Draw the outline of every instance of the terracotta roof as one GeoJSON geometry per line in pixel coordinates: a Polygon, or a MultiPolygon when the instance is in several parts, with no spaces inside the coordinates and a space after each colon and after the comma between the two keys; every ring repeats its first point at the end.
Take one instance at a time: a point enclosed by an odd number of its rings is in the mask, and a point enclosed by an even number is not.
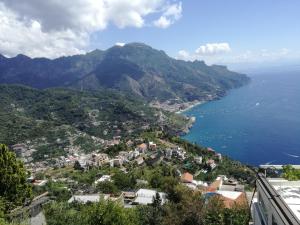
{"type": "Polygon", "coordinates": [[[182,183],[183,182],[189,182],[189,183],[193,181],[193,175],[187,172],[185,173],[181,176],[182,183]]]}
{"type": "Polygon", "coordinates": [[[138,147],[142,149],[146,149],[147,147],[148,146],[144,143],[143,143],[138,146],[138,147]]]}
{"type": "Polygon", "coordinates": [[[211,152],[215,152],[215,150],[209,147],[208,146],[207,151],[211,152]]]}
{"type": "Polygon", "coordinates": [[[222,183],[222,180],[221,179],[217,179],[212,183],[211,184],[209,187],[217,190],[219,189],[222,183]]]}
{"type": "Polygon", "coordinates": [[[233,199],[226,197],[222,195],[221,194],[221,199],[222,199],[226,208],[231,208],[235,205],[246,205],[247,203],[247,199],[245,193],[243,193],[241,192],[239,196],[235,199],[233,199]]]}

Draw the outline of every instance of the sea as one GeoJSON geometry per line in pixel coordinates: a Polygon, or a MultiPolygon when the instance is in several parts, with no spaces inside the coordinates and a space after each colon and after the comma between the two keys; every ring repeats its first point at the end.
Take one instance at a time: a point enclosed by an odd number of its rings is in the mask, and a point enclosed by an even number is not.
{"type": "Polygon", "coordinates": [[[257,166],[263,164],[300,164],[300,72],[279,72],[265,73],[258,74],[250,74],[251,82],[247,85],[240,88],[229,91],[227,95],[219,100],[208,102],[204,104],[196,106],[185,112],[186,115],[196,117],[196,121],[188,134],[182,137],[185,139],[207,147],[211,147],[216,151],[247,164],[257,166]]]}

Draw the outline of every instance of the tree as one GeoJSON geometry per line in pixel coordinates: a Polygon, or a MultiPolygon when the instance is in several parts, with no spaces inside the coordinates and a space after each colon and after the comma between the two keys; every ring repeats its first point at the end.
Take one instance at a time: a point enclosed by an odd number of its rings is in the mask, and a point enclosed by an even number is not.
{"type": "Polygon", "coordinates": [[[211,225],[219,225],[217,224],[223,225],[224,223],[224,204],[222,199],[218,196],[214,196],[209,199],[208,198],[208,202],[206,205],[204,219],[204,224],[211,225]]]}
{"type": "Polygon", "coordinates": [[[108,181],[103,181],[105,182],[101,182],[97,184],[97,190],[98,190],[105,194],[112,194],[117,195],[119,192],[119,190],[117,186],[112,182],[108,181]]]}
{"type": "Polygon", "coordinates": [[[199,191],[194,191],[182,185],[177,185],[174,190],[174,199],[170,200],[167,204],[164,205],[165,209],[165,213],[163,219],[163,223],[161,224],[168,225],[187,225],[191,224],[195,225],[199,225],[206,224],[203,221],[203,207],[204,201],[203,197],[199,191]]]}
{"type": "Polygon", "coordinates": [[[81,170],[82,172],[83,169],[79,162],[79,161],[76,160],[74,164],[74,169],[77,170],[81,170]]]}
{"type": "Polygon", "coordinates": [[[291,165],[287,165],[283,166],[283,177],[288,180],[292,181],[295,180],[299,180],[300,178],[300,170],[298,169],[293,168],[291,165]]]}
{"type": "Polygon", "coordinates": [[[161,206],[162,200],[159,193],[157,191],[155,197],[153,197],[153,201],[152,206],[156,208],[162,207],[161,206]]]}
{"type": "Polygon", "coordinates": [[[118,189],[122,190],[131,189],[135,186],[136,182],[135,178],[134,178],[133,174],[126,174],[122,172],[118,171],[112,177],[114,183],[118,188],[118,189]]]}
{"type": "Polygon", "coordinates": [[[2,197],[6,203],[5,207],[5,211],[12,209],[16,206],[21,205],[28,199],[32,198],[32,190],[30,184],[26,183],[27,173],[23,163],[21,161],[16,159],[16,155],[7,148],[8,147],[0,143],[0,197],[2,197]]]}
{"type": "Polygon", "coordinates": [[[151,205],[145,206],[140,206],[137,208],[137,212],[139,216],[140,220],[140,225],[160,225],[162,224],[163,214],[163,208],[161,204],[162,202],[162,200],[158,192],[156,192],[156,194],[153,198],[153,202],[151,205]]]}

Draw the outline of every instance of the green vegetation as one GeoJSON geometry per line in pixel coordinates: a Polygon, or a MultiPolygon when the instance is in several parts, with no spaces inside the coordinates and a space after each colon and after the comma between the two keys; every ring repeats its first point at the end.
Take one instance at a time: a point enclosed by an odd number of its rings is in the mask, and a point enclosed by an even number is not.
{"type": "MultiPolygon", "coordinates": [[[[10,85],[0,85],[0,140],[7,145],[12,145],[17,143],[28,142],[30,147],[37,150],[32,155],[34,161],[39,161],[45,159],[45,156],[51,158],[65,155],[65,149],[71,146],[79,147],[85,153],[101,149],[101,139],[111,139],[115,136],[122,136],[122,138],[131,138],[139,135],[143,130],[143,126],[150,126],[150,129],[157,130],[162,124],[169,129],[175,129],[175,133],[184,127],[177,126],[173,126],[172,121],[159,122],[157,119],[157,109],[150,108],[142,101],[131,96],[125,96],[112,91],[81,92],[69,89],[58,89],[38,90],[22,86],[10,85]]],[[[125,148],[120,145],[121,148],[114,153],[114,147],[108,150],[112,150],[111,155],[125,148]]],[[[178,116],[177,122],[184,118],[178,116]]]]}
{"type": "Polygon", "coordinates": [[[184,225],[188,224],[199,225],[211,225],[215,224],[230,225],[245,225],[249,223],[249,211],[247,204],[243,205],[237,205],[230,208],[226,208],[222,200],[216,196],[209,199],[204,198],[201,193],[192,191],[181,185],[176,185],[173,190],[175,198],[169,198],[169,202],[161,206],[161,200],[158,194],[153,200],[153,204],[146,206],[139,206],[132,208],[125,208],[118,202],[114,202],[107,200],[102,200],[98,203],[90,203],[85,205],[78,203],[52,203],[45,208],[47,224],[52,225],[69,225],[101,224],[108,225],[112,224],[125,225],[129,224],[150,225],[184,225]]]}
{"type": "Polygon", "coordinates": [[[121,143],[117,145],[109,146],[106,150],[105,148],[105,153],[106,153],[111,157],[115,157],[113,156],[119,155],[117,154],[121,151],[127,151],[128,149],[127,145],[126,144],[122,142],[123,143],[121,143]]]}
{"type": "Polygon", "coordinates": [[[77,204],[69,204],[64,202],[60,203],[53,203],[49,205],[45,208],[45,212],[47,220],[47,225],[91,225],[95,224],[112,225],[135,225],[139,223],[136,216],[132,210],[123,208],[120,204],[109,201],[104,201],[104,200],[97,203],[89,204],[85,205],[77,204]]]}
{"type": "Polygon", "coordinates": [[[300,169],[296,169],[291,166],[293,165],[287,165],[283,166],[283,177],[288,180],[291,181],[300,180],[300,169]]]}
{"type": "Polygon", "coordinates": [[[28,175],[26,171],[22,162],[16,159],[15,154],[8,149],[4,144],[0,144],[0,212],[2,208],[5,212],[12,209],[17,206],[21,205],[31,198],[31,187],[26,181],[28,175]],[[4,202],[4,207],[2,206],[4,202]]]}
{"type": "MultiPolygon", "coordinates": [[[[182,101],[204,100],[210,96],[221,96],[225,94],[226,90],[240,86],[248,82],[249,78],[244,75],[230,71],[224,66],[208,66],[202,61],[187,62],[175,59],[170,57],[163,52],[141,43],[130,43],[121,48],[117,46],[115,46],[105,51],[96,50],[88,54],[59,58],[54,60],[46,59],[34,59],[24,56],[19,56],[12,58],[1,57],[0,72],[0,83],[16,83],[26,85],[37,88],[42,88],[71,86],[77,88],[87,90],[96,90],[108,88],[114,89],[126,93],[130,93],[148,100],[158,100],[162,101],[166,100],[175,99],[182,101]]],[[[80,115],[81,112],[74,112],[73,116],[80,115]]]]}

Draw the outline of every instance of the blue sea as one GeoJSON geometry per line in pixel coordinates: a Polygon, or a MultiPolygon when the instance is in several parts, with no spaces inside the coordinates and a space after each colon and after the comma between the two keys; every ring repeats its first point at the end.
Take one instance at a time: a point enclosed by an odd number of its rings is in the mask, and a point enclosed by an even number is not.
{"type": "Polygon", "coordinates": [[[252,82],[241,88],[230,91],[227,96],[219,100],[206,103],[195,107],[183,114],[196,117],[196,122],[188,134],[183,137],[188,140],[214,149],[219,152],[232,158],[251,165],[270,164],[300,164],[300,72],[284,72],[280,73],[260,74],[250,75],[252,82]]]}

